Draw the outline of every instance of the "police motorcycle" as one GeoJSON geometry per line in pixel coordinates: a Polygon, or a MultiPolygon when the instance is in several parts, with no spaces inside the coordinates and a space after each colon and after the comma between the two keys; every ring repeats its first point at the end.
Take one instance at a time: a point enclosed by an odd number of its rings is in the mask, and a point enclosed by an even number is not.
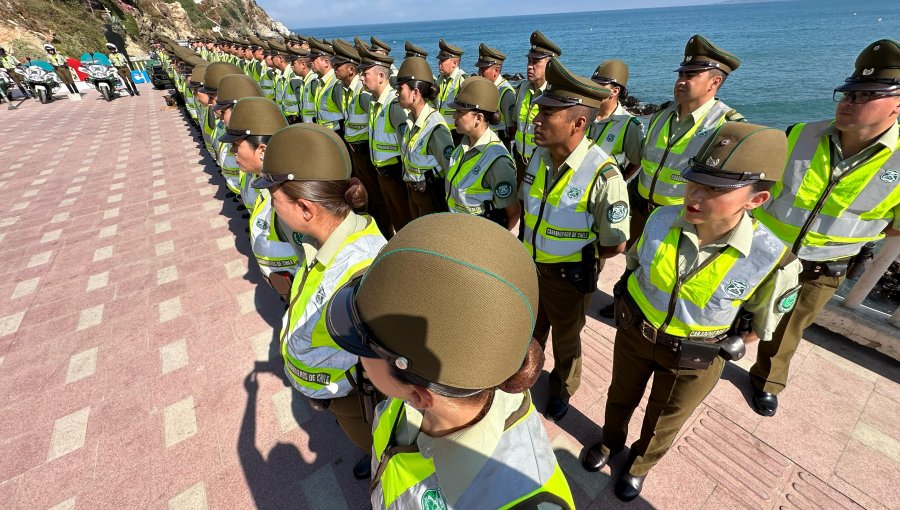
{"type": "Polygon", "coordinates": [[[91,54],[91,61],[82,61],[82,66],[88,76],[86,81],[93,86],[107,102],[111,101],[114,97],[118,97],[117,89],[124,87],[114,66],[102,63],[106,58],[100,59],[97,54],[91,54]]]}
{"type": "Polygon", "coordinates": [[[33,96],[38,98],[43,105],[53,100],[53,94],[56,88],[60,87],[61,83],[58,77],[51,67],[49,70],[44,68],[29,60],[22,71],[18,70],[24,77],[27,88],[31,91],[33,96]]]}
{"type": "Polygon", "coordinates": [[[6,70],[0,70],[0,99],[7,102],[8,106],[8,110],[17,109],[13,104],[11,90],[13,83],[6,70]]]}

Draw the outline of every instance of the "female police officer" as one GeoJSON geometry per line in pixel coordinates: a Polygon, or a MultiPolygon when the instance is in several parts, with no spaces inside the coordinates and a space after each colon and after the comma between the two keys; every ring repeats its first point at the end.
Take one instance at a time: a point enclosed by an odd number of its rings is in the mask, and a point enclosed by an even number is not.
{"type": "Polygon", "coordinates": [[[516,170],[512,157],[490,125],[499,123],[499,90],[490,80],[480,77],[470,77],[463,82],[454,100],[449,103],[449,107],[453,108],[456,130],[462,137],[461,142],[450,158],[450,166],[445,179],[447,204],[450,211],[480,215],[496,222],[507,229],[512,229],[519,219],[520,209],[516,187],[516,170]]]}
{"type": "Polygon", "coordinates": [[[407,126],[399,126],[403,131],[400,149],[404,170],[403,178],[409,190],[410,213],[413,219],[438,211],[446,211],[446,203],[443,196],[444,188],[442,181],[445,172],[449,167],[449,160],[454,148],[452,137],[449,129],[440,112],[429,104],[437,95],[437,88],[430,68],[423,57],[411,57],[404,60],[397,75],[399,106],[410,110],[411,123],[407,126]]]}
{"type": "Polygon", "coordinates": [[[770,198],[769,188],[782,177],[787,150],[786,136],[779,130],[738,122],[725,122],[701,148],[681,175],[686,180],[684,204],[655,208],[640,239],[628,252],[626,273],[615,288],[616,335],[612,371],[601,442],[588,449],[581,463],[589,472],[604,468],[610,456],[623,449],[630,419],[652,374],[653,381],[640,435],[631,448],[629,463],[614,489],[615,495],[626,502],[638,497],[647,474],[669,449],[681,427],[718,381],[726,361],[743,357],[744,345],[758,338],[769,341],[783,313],[791,309],[796,300],[799,263],[780,240],[748,213],[770,198]],[[748,325],[738,321],[743,311],[753,315],[748,325]]]}
{"type": "MultiPolygon", "coordinates": [[[[329,409],[351,441],[367,454],[371,449],[372,437],[351,382],[357,357],[336,345],[325,328],[324,308],[333,291],[369,265],[378,251],[386,242],[372,218],[352,212],[366,205],[366,191],[359,180],[351,177],[350,158],[343,140],[333,131],[317,124],[304,123],[283,128],[274,134],[267,145],[261,176],[254,181],[254,187],[270,190],[275,213],[294,231],[303,234],[304,259],[294,279],[290,295],[290,303],[283,322],[281,347],[286,375],[293,387],[311,400],[312,407],[329,409]]],[[[354,469],[354,476],[365,478],[369,477],[369,460],[367,455],[354,469]]]]}
{"type": "MultiPolygon", "coordinates": [[[[284,301],[288,301],[292,281],[299,262],[298,255],[299,243],[295,243],[293,233],[276,214],[271,202],[271,195],[267,189],[258,190],[249,185],[242,187],[242,199],[252,210],[249,220],[249,228],[251,247],[262,274],[269,284],[277,291],[284,301]]],[[[260,175],[268,141],[274,133],[288,124],[278,105],[271,100],[261,97],[247,97],[235,102],[225,131],[219,141],[231,144],[231,151],[238,166],[242,172],[241,181],[252,183],[254,177],[260,175]]]]}
{"type": "Polygon", "coordinates": [[[338,291],[329,303],[326,320],[331,335],[345,350],[358,354],[369,378],[389,399],[378,405],[374,427],[372,502],[373,509],[442,508],[573,508],[572,496],[528,392],[541,370],[544,354],[531,336],[539,292],[534,265],[521,243],[492,222],[467,214],[434,214],[412,222],[394,236],[364,275],[352,280],[338,291]]]}

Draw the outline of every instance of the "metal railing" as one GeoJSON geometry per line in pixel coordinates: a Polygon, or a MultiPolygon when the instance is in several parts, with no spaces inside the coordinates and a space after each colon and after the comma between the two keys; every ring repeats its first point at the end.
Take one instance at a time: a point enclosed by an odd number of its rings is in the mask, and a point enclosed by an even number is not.
{"type": "MultiPolygon", "coordinates": [[[[900,255],[900,235],[886,238],[881,248],[876,254],[870,266],[852,287],[841,303],[845,307],[852,310],[858,310],[863,306],[863,302],[890,266],[900,255]]],[[[900,307],[897,307],[887,321],[894,327],[900,328],[900,307]]]]}

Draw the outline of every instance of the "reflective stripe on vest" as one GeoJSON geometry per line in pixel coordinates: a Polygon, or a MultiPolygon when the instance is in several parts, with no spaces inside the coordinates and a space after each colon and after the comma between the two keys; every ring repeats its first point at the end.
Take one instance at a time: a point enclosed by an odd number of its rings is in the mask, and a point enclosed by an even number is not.
{"type": "Polygon", "coordinates": [[[615,159],[620,168],[624,168],[629,162],[624,152],[624,143],[625,135],[633,117],[630,115],[613,115],[608,118],[593,124],[588,137],[604,151],[615,159]]]}
{"type": "Polygon", "coordinates": [[[111,65],[116,67],[120,67],[127,66],[127,62],[125,56],[119,53],[113,53],[108,56],[111,65]]]}
{"type": "Polygon", "coordinates": [[[396,91],[392,89],[388,94],[383,105],[373,101],[370,105],[368,120],[368,134],[370,150],[370,157],[375,167],[380,168],[384,166],[397,163],[400,156],[400,146],[395,127],[391,124],[390,117],[391,104],[396,101],[396,91]]]}
{"type": "Polygon", "coordinates": [[[286,271],[292,274],[296,273],[299,260],[297,253],[291,243],[283,241],[279,238],[275,227],[277,218],[274,208],[271,203],[271,193],[265,192],[258,195],[249,220],[251,248],[259,266],[261,273],[267,278],[275,271],[286,271]]]}
{"type": "Polygon", "coordinates": [[[325,127],[337,131],[340,127],[340,121],[343,120],[343,112],[341,106],[335,103],[333,99],[333,88],[337,82],[333,72],[329,72],[326,76],[324,80],[320,79],[317,84],[315,93],[316,117],[317,123],[325,127]]]}
{"type": "Polygon", "coordinates": [[[209,117],[213,114],[208,106],[205,107],[198,103],[199,108],[200,106],[200,114],[198,120],[201,126],[201,130],[205,146],[209,154],[215,157],[215,152],[216,148],[213,142],[213,138],[216,133],[215,124],[211,125],[209,117]]]}
{"type": "Polygon", "coordinates": [[[789,150],[788,164],[783,177],[771,190],[773,198],[762,208],[754,211],[754,215],[794,250],[798,258],[816,261],[824,261],[856,255],[865,243],[880,238],[885,227],[893,223],[895,209],[900,203],[900,144],[892,151],[884,147],[860,165],[847,171],[836,180],[832,180],[830,135],[822,134],[832,121],[795,125],[788,136],[789,150]],[[798,246],[796,241],[808,219],[816,209],[820,209],[798,246]]]}
{"type": "Polygon", "coordinates": [[[503,111],[501,106],[504,95],[508,93],[512,93],[515,94],[515,90],[507,80],[501,78],[501,82],[498,86],[499,95],[498,104],[498,111],[500,114],[500,120],[498,124],[491,124],[490,127],[496,132],[505,132],[506,128],[507,112],[503,111]]]}
{"type": "Polygon", "coordinates": [[[519,87],[517,95],[516,110],[518,114],[517,123],[517,128],[515,136],[515,148],[518,154],[528,161],[531,157],[536,147],[534,140],[534,118],[537,116],[539,108],[537,104],[533,104],[531,85],[529,81],[523,80],[519,87]]]}
{"type": "Polygon", "coordinates": [[[263,62],[261,65],[260,73],[258,81],[262,92],[264,96],[270,99],[274,99],[275,95],[274,71],[266,66],[263,62]]]}
{"type": "Polygon", "coordinates": [[[436,158],[428,152],[428,141],[434,129],[440,125],[446,126],[442,115],[436,110],[431,110],[423,125],[414,135],[409,136],[413,128],[406,129],[401,146],[401,152],[404,169],[403,180],[413,182],[424,181],[426,172],[432,170],[439,174],[438,162],[436,158]]]}
{"type": "Polygon", "coordinates": [[[581,249],[597,240],[593,215],[589,207],[590,198],[599,178],[600,169],[607,164],[616,162],[595,145],[591,147],[578,169],[568,168],[556,181],[551,188],[547,189],[549,170],[542,157],[533,158],[527,168],[523,183],[525,201],[523,242],[535,261],[542,263],[577,262],[582,260],[581,249]]]}
{"type": "Polygon", "coordinates": [[[249,208],[253,207],[257,202],[261,190],[256,189],[252,185],[253,180],[255,179],[255,175],[241,170],[239,179],[240,185],[240,194],[242,203],[249,208]]]}
{"type": "Polygon", "coordinates": [[[507,157],[512,161],[508,151],[499,141],[493,141],[484,147],[483,151],[477,151],[478,156],[462,162],[464,155],[461,146],[457,147],[451,157],[450,165],[445,182],[446,200],[450,211],[480,215],[485,212],[485,202],[493,201],[493,190],[484,187],[482,183],[484,174],[497,158],[507,157]]]}
{"type": "Polygon", "coordinates": [[[297,93],[298,87],[302,91],[303,82],[301,78],[297,77],[290,69],[286,69],[285,73],[280,83],[281,106],[283,112],[286,117],[296,117],[300,115],[300,104],[297,93]]]}
{"type": "Polygon", "coordinates": [[[453,71],[449,77],[445,77],[441,76],[441,82],[435,104],[443,117],[444,121],[451,130],[455,128],[454,118],[453,118],[455,110],[447,106],[455,99],[459,88],[466,75],[459,67],[453,71]]]}
{"type": "Polygon", "coordinates": [[[357,361],[357,356],[343,350],[333,341],[326,328],[324,310],[333,292],[358,272],[368,267],[377,253],[386,243],[374,221],[366,215],[367,226],[361,231],[352,234],[343,241],[332,261],[316,261],[312,267],[304,267],[298,270],[291,289],[292,305],[284,318],[288,323],[283,325],[283,331],[289,332],[282,340],[281,349],[285,364],[285,372],[294,388],[310,398],[329,399],[347,395],[352,388],[346,377],[357,361]]]}
{"type": "Polygon", "coordinates": [[[481,508],[502,509],[512,508],[518,503],[541,493],[553,494],[566,503],[570,509],[574,508],[573,498],[567,482],[560,468],[539,417],[527,394],[523,394],[528,406],[523,416],[507,427],[503,432],[491,456],[456,503],[451,505],[443,498],[433,459],[422,455],[415,444],[388,449],[394,426],[405,411],[403,400],[393,398],[379,405],[373,431],[374,463],[387,462],[384,467],[372,471],[381,473],[380,479],[375,481],[371,496],[372,507],[379,509],[429,509],[434,508],[459,509],[481,508]]]}
{"type": "MultiPolygon", "coordinates": [[[[296,95],[300,100],[300,106],[301,118],[303,122],[314,122],[316,115],[316,103],[314,95],[316,87],[315,86],[317,79],[316,73],[309,71],[303,79],[303,86],[300,93],[296,95]]],[[[297,90],[295,87],[295,95],[297,90]]]]}
{"type": "Polygon", "coordinates": [[[642,152],[641,171],[639,175],[638,189],[641,196],[658,205],[682,204],[684,200],[684,180],[680,173],[688,166],[690,160],[714,132],[716,128],[726,121],[726,114],[732,109],[717,99],[711,109],[677,140],[669,140],[670,129],[678,108],[676,104],[655,114],[651,121],[642,152]]]}
{"type": "Polygon", "coordinates": [[[344,126],[344,139],[348,142],[359,142],[368,140],[368,112],[363,109],[360,100],[362,95],[367,93],[362,90],[362,83],[357,76],[351,84],[350,89],[344,88],[344,102],[343,115],[346,120],[344,126]]]}
{"type": "Polygon", "coordinates": [[[672,226],[673,222],[683,215],[684,208],[680,205],[657,208],[649,218],[637,247],[640,265],[628,279],[627,286],[630,294],[649,322],[666,333],[678,336],[713,336],[727,330],[733,323],[743,303],[752,296],[760,284],[776,267],[787,249],[781,241],[761,223],[755,221],[750,253],[747,257],[730,245],[717,254],[712,255],[691,274],[681,275],[678,265],[678,251],[682,230],[672,226]]]}

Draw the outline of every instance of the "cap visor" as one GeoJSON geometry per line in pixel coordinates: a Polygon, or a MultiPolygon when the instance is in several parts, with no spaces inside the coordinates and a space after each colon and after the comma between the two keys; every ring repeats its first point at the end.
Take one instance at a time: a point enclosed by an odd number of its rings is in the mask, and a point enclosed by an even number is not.
{"type": "Polygon", "coordinates": [[[683,64],[673,72],[685,72],[716,69],[720,69],[724,72],[726,71],[724,69],[712,67],[704,65],[690,64],[683,64]]]}
{"type": "Polygon", "coordinates": [[[447,104],[447,108],[455,110],[458,110],[467,111],[472,109],[470,105],[461,105],[454,100],[452,100],[447,104]]]}
{"type": "Polygon", "coordinates": [[[271,179],[261,176],[259,176],[251,181],[251,187],[258,189],[266,189],[271,187],[279,183],[271,179]]]}
{"type": "Polygon", "coordinates": [[[215,94],[217,93],[217,89],[210,89],[203,85],[198,89],[200,93],[209,94],[215,94]]]}
{"type": "Polygon", "coordinates": [[[532,50],[533,51],[529,51],[526,55],[527,58],[548,58],[554,55],[551,54],[546,52],[540,52],[532,50]]]}
{"type": "Polygon", "coordinates": [[[840,92],[849,91],[873,91],[898,92],[898,85],[893,86],[885,83],[874,82],[870,81],[860,81],[858,82],[846,82],[833,90],[840,92]]]}
{"type": "Polygon", "coordinates": [[[213,111],[217,111],[215,112],[221,111],[228,107],[231,107],[235,105],[235,103],[231,101],[226,101],[228,102],[221,103],[217,101],[213,107],[212,106],[213,111]]]}
{"type": "Polygon", "coordinates": [[[575,106],[575,103],[566,102],[558,100],[549,96],[545,94],[541,94],[541,95],[534,99],[534,104],[542,105],[552,107],[568,107],[575,106]]]}
{"type": "Polygon", "coordinates": [[[756,180],[745,180],[739,181],[734,179],[723,177],[718,177],[708,173],[697,171],[689,167],[682,171],[681,175],[685,180],[709,187],[718,188],[726,188],[737,189],[754,183],[756,180]]]}
{"type": "Polygon", "coordinates": [[[380,358],[375,352],[364,345],[362,338],[355,326],[352,317],[352,302],[355,288],[359,278],[352,278],[336,291],[328,302],[326,310],[326,324],[329,335],[337,345],[354,355],[369,358],[380,358]]]}
{"type": "Polygon", "coordinates": [[[233,143],[244,139],[247,135],[240,135],[230,134],[226,132],[219,136],[218,140],[223,143],[233,143]]]}

